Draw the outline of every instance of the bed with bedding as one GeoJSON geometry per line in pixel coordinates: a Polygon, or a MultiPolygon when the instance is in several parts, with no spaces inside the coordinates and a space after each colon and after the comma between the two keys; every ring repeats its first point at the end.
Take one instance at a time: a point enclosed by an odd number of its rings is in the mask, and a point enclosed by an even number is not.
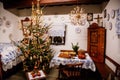
{"type": "Polygon", "coordinates": [[[22,53],[20,49],[15,45],[12,43],[0,43],[0,80],[3,80],[4,77],[9,76],[7,75],[14,73],[17,69],[17,67],[18,65],[20,69],[20,66],[22,63],[21,64],[22,60],[20,59],[20,55],[22,55],[22,53]]]}

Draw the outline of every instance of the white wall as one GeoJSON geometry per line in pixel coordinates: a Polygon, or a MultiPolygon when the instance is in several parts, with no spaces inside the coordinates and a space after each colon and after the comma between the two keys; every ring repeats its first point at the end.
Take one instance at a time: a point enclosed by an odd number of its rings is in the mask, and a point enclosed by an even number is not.
{"type": "MultiPolygon", "coordinates": [[[[83,26],[76,26],[72,24],[71,23],[69,19],[69,17],[66,13],[66,15],[45,15],[44,18],[44,22],[48,24],[49,24],[53,23],[52,24],[50,27],[54,26],[55,24],[57,29],[59,27],[57,26],[63,25],[67,26],[66,31],[66,40],[65,45],[51,45],[51,48],[55,51],[53,52],[57,53],[62,49],[66,49],[67,50],[72,49],[71,43],[72,43],[76,44],[78,41],[80,48],[80,49],[84,49],[87,50],[87,28],[89,25],[87,21],[86,20],[86,24],[83,26]],[[77,28],[80,28],[81,32],[80,33],[76,33],[75,29],[77,28]]],[[[21,20],[25,19],[25,17],[19,17],[19,20],[21,20]]],[[[27,16],[27,17],[31,18],[28,16],[27,16]]]]}
{"type": "Polygon", "coordinates": [[[20,36],[18,36],[22,33],[21,32],[18,28],[18,17],[15,15],[11,13],[3,8],[3,5],[0,1],[0,18],[2,19],[3,23],[0,27],[0,43],[3,42],[11,42],[9,38],[10,35],[12,35],[12,37],[15,41],[16,40],[20,39],[20,36]],[[9,22],[10,23],[7,27],[6,23],[9,22]]]}
{"type": "Polygon", "coordinates": [[[60,25],[64,24],[63,25],[65,24],[67,26],[66,33],[66,41],[65,45],[53,45],[51,46],[57,54],[61,49],[66,49],[67,50],[72,49],[71,43],[72,43],[76,44],[78,41],[80,48],[81,49],[85,49],[86,51],[87,47],[87,28],[89,25],[87,21],[86,20],[86,25],[82,26],[76,26],[72,24],[71,23],[69,19],[69,17],[66,13],[66,15],[57,15],[57,17],[54,17],[54,15],[48,15],[44,17],[47,18],[51,18],[52,19],[51,22],[56,25],[56,29],[58,24],[59,25],[62,24],[60,25]],[[81,32],[80,33],[76,33],[75,30],[76,28],[80,28],[81,32]]]}
{"type": "MultiPolygon", "coordinates": [[[[86,24],[87,25],[81,26],[76,26],[70,23],[69,16],[68,16],[70,11],[75,7],[77,6],[57,6],[53,7],[48,7],[44,9],[45,15],[45,21],[46,23],[50,23],[52,22],[54,24],[65,24],[67,26],[66,37],[66,41],[65,45],[53,45],[51,46],[56,53],[57,53],[62,49],[72,49],[71,44],[71,43],[75,43],[75,45],[78,41],[79,43],[80,49],[84,49],[87,50],[87,28],[89,25],[87,21],[86,24]],[[81,30],[81,32],[76,34],[75,29],[79,27],[81,30]]],[[[23,15],[23,17],[19,17],[8,11],[4,9],[3,10],[3,5],[4,4],[0,3],[0,16],[2,19],[5,15],[6,19],[3,24],[0,28],[0,42],[10,42],[9,35],[12,34],[12,39],[17,40],[15,41],[22,40],[23,37],[21,27],[20,21],[26,17],[28,16],[25,16],[26,14],[30,16],[30,15],[27,13],[31,11],[29,10],[19,10],[18,12],[14,12],[20,15],[18,16],[23,15]],[[11,22],[9,29],[8,27],[7,29],[5,23],[7,20],[11,22]],[[2,32],[5,30],[7,32],[2,32]]],[[[93,12],[93,8],[94,9],[94,13],[100,13],[101,11],[100,4],[99,6],[97,5],[83,5],[79,7],[83,7],[85,10],[85,12],[93,12]],[[88,6],[90,7],[87,7],[88,6]]],[[[16,8],[15,11],[17,11],[16,8]]]]}
{"type": "MultiPolygon", "coordinates": [[[[77,7],[75,5],[73,6],[59,6],[47,7],[43,9],[43,11],[45,15],[44,16],[44,22],[47,23],[51,23],[56,25],[56,29],[57,27],[57,25],[64,25],[64,23],[67,27],[66,34],[66,41],[65,45],[51,45],[51,48],[55,51],[56,55],[61,49],[65,49],[67,50],[72,49],[71,43],[72,43],[76,44],[78,41],[80,48],[78,49],[82,49],[87,50],[87,29],[89,26],[89,24],[86,20],[86,25],[82,26],[76,26],[72,24],[71,23],[69,18],[69,14],[71,10],[73,10],[74,7],[77,7]],[[80,33],[76,33],[75,30],[76,28],[80,28],[81,32],[80,33]]],[[[94,18],[98,16],[96,15],[99,14],[101,15],[102,10],[100,5],[80,5],[80,7],[81,7],[85,10],[85,14],[88,13],[95,13],[94,16],[94,18]]],[[[26,14],[27,16],[29,11],[30,13],[30,9],[25,9],[23,10],[19,10],[19,16],[23,16],[18,18],[20,19],[18,20],[24,19],[26,14]]],[[[97,21],[95,20],[94,20],[95,22],[97,21]]]]}
{"type": "MultiPolygon", "coordinates": [[[[106,41],[106,55],[115,61],[119,64],[120,64],[120,37],[119,39],[116,33],[116,25],[115,27],[116,23],[116,15],[114,19],[111,18],[111,10],[117,10],[119,8],[120,10],[120,0],[110,0],[110,1],[106,7],[104,8],[106,9],[108,14],[110,14],[110,20],[108,21],[106,17],[103,21],[104,23],[103,22],[104,26],[104,28],[105,26],[107,30],[106,41]],[[109,25],[110,21],[112,23],[112,27],[111,31],[109,26],[111,25],[109,25]]],[[[106,64],[115,72],[116,66],[115,68],[115,64],[114,66],[110,61],[106,60],[106,64]]],[[[103,13],[104,15],[104,10],[103,13]]]]}

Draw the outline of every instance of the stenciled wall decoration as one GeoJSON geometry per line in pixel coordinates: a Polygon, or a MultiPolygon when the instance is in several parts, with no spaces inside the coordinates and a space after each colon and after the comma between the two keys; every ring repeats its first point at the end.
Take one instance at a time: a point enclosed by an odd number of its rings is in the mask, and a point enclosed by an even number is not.
{"type": "Polygon", "coordinates": [[[0,16],[0,26],[2,26],[3,22],[3,20],[0,16]]]}
{"type": "Polygon", "coordinates": [[[6,21],[5,25],[6,25],[7,28],[11,27],[11,22],[10,21],[6,21]]]}
{"type": "Polygon", "coordinates": [[[4,33],[6,33],[7,28],[11,27],[11,22],[5,18],[7,17],[5,16],[1,16],[0,19],[0,29],[4,35],[4,33]],[[6,28],[5,29],[5,27],[6,27],[6,28]]]}

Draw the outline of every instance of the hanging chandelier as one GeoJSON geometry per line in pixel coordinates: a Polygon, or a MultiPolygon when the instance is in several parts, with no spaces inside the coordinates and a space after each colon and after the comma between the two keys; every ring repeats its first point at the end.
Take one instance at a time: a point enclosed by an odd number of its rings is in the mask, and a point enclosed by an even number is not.
{"type": "Polygon", "coordinates": [[[81,8],[77,5],[70,13],[70,17],[71,23],[73,23],[75,25],[85,25],[86,15],[85,16],[83,8],[81,8]]]}

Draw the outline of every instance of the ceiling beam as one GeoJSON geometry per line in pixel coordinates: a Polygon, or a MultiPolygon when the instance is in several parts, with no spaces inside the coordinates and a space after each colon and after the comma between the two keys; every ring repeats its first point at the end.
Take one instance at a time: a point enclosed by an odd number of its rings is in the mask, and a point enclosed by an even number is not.
{"type": "MultiPolygon", "coordinates": [[[[66,5],[71,4],[69,5],[82,4],[99,4],[103,2],[104,1],[109,1],[107,0],[77,0],[79,1],[75,0],[40,0],[40,4],[41,6],[46,5],[53,5],[51,6],[58,5],[66,5]]],[[[4,8],[6,9],[17,8],[24,8],[31,7],[32,6],[32,2],[36,3],[36,0],[2,0],[4,8]]]]}

